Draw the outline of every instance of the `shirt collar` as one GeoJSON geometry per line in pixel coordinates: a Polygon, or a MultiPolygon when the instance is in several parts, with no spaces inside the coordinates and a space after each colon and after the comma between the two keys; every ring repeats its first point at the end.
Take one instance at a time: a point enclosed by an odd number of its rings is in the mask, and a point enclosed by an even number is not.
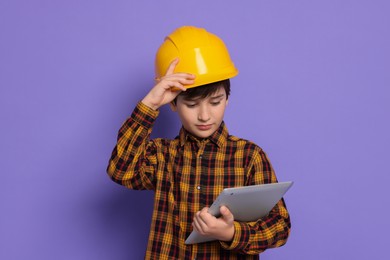
{"type": "MultiPolygon", "coordinates": [[[[224,122],[222,122],[220,126],[212,135],[207,138],[210,141],[214,143],[219,147],[223,146],[226,143],[228,135],[228,131],[226,126],[224,122]]],[[[202,140],[194,136],[182,127],[179,134],[180,145],[182,146],[184,145],[186,141],[193,140],[198,142],[202,140]]]]}

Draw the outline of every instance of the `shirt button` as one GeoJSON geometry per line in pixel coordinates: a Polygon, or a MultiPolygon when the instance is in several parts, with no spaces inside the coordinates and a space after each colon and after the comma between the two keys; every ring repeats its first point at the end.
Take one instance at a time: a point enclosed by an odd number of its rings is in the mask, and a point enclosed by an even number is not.
{"type": "Polygon", "coordinates": [[[197,189],[200,190],[202,188],[199,186],[197,186],[197,189]]]}

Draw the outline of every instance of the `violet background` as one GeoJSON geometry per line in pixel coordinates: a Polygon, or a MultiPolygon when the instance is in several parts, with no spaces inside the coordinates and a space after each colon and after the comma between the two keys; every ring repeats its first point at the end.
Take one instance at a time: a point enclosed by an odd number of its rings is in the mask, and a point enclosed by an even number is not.
{"type": "MultiPolygon", "coordinates": [[[[389,175],[390,47],[390,2],[385,0],[261,1],[177,1],[137,1],[16,0],[0,2],[0,158],[1,162],[0,203],[0,259],[142,259],[146,245],[152,209],[153,192],[128,190],[110,181],[104,172],[120,126],[136,104],[153,85],[153,66],[155,52],[165,36],[178,26],[187,25],[204,27],[223,38],[240,73],[232,82],[232,94],[225,118],[230,133],[256,142],[268,153],[280,181],[294,180],[296,185],[284,196],[292,219],[292,232],[288,243],[281,248],[268,250],[260,256],[264,260],[289,259],[319,260],[332,259],[385,259],[388,255],[389,175]]],[[[164,107],[157,122],[153,136],[174,137],[180,128],[179,118],[164,107]]]]}

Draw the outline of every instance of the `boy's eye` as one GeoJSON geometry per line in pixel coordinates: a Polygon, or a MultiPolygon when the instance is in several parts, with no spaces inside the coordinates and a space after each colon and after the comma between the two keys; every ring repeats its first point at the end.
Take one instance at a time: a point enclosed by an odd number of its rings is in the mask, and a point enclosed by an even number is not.
{"type": "Polygon", "coordinates": [[[215,102],[211,102],[211,105],[216,106],[220,104],[221,102],[222,101],[217,101],[215,102]]]}
{"type": "Polygon", "coordinates": [[[193,103],[189,103],[185,105],[189,108],[192,108],[196,106],[196,103],[192,104],[193,103]]]}

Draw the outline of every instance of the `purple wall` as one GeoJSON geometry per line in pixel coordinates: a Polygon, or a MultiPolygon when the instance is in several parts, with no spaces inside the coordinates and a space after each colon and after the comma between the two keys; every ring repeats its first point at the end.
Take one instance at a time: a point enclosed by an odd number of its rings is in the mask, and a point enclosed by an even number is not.
{"type": "MultiPolygon", "coordinates": [[[[84,1],[15,0],[0,2],[0,154],[2,179],[0,183],[0,259],[141,259],[145,250],[152,209],[153,193],[128,190],[111,182],[106,175],[105,170],[119,127],[153,83],[153,62],[155,51],[165,36],[178,26],[191,25],[205,27],[224,39],[240,72],[239,76],[232,80],[232,94],[226,116],[226,122],[231,133],[255,141],[267,152],[281,181],[294,180],[295,184],[285,197],[292,219],[293,226],[290,239],[284,247],[270,250],[261,255],[263,260],[290,259],[383,259],[388,255],[389,227],[387,223],[389,199],[386,185],[390,180],[389,160],[390,62],[390,1],[253,1],[110,1],[106,0],[84,1]]],[[[163,108],[153,136],[175,137],[180,125],[175,115],[163,108]]]]}

